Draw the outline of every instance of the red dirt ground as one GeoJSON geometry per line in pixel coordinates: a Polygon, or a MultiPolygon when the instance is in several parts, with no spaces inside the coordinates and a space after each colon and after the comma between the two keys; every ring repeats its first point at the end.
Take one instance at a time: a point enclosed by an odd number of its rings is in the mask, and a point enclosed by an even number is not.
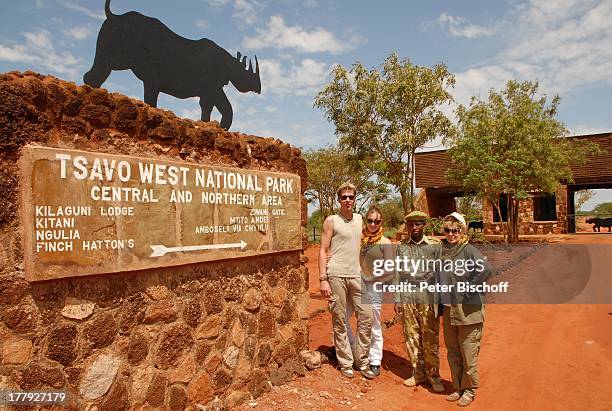
{"type": "MultiPolygon", "coordinates": [[[[612,410],[612,304],[514,305],[489,304],[479,362],[481,385],[476,400],[468,408],[472,410],[507,410],[522,409],[545,410],[612,410]]],[[[395,325],[385,331],[384,354],[381,376],[370,382],[359,376],[349,381],[341,376],[339,372],[327,364],[281,387],[273,387],[272,391],[255,400],[242,405],[241,409],[254,408],[264,410],[280,409],[387,410],[408,410],[457,409],[456,405],[445,401],[445,394],[436,394],[425,387],[407,388],[401,382],[410,376],[410,367],[405,359],[406,355],[401,327],[395,325]]],[[[310,319],[310,349],[331,346],[331,324],[329,312],[322,312],[310,319]]],[[[317,245],[306,250],[310,276],[311,314],[327,306],[318,291],[317,245]]],[[[564,236],[563,241],[569,243],[612,244],[612,236],[601,233],[564,236]]],[[[440,340],[441,375],[448,394],[452,391],[449,371],[442,334],[440,340]]],[[[605,282],[600,278],[596,283],[612,285],[612,270],[604,270],[605,282]]],[[[393,319],[393,307],[387,304],[383,309],[383,319],[393,319]]],[[[595,264],[611,264],[611,253],[595,264]]]]}

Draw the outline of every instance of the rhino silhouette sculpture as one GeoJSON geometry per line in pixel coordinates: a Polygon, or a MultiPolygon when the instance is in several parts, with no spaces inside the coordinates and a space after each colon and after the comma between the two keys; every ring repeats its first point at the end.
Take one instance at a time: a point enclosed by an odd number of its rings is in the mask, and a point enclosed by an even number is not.
{"type": "Polygon", "coordinates": [[[156,108],[159,93],[162,92],[178,98],[200,97],[201,121],[209,121],[213,107],[217,107],[222,116],[220,124],[224,129],[229,129],[233,119],[233,109],[223,89],[230,81],[240,93],[250,92],[261,93],[261,86],[258,61],[256,55],[254,69],[250,58],[247,65],[247,57],[238,52],[236,58],[209,39],[192,40],[181,37],[173,32],[159,20],[133,11],[120,15],[113,14],[110,9],[110,0],[106,0],[105,5],[106,18],[98,34],[95,57],[92,68],[83,76],[84,83],[93,87],[100,87],[113,70],[131,70],[144,84],[144,102],[156,108]]]}

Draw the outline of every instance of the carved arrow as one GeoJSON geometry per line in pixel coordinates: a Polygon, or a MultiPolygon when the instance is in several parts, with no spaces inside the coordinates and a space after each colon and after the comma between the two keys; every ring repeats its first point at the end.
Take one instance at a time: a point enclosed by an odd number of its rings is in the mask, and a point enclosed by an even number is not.
{"type": "Polygon", "coordinates": [[[167,247],[163,245],[150,245],[153,252],[149,257],[159,257],[172,252],[181,252],[194,251],[215,249],[238,248],[242,250],[248,245],[245,241],[241,240],[240,243],[214,244],[205,245],[187,246],[171,247],[167,247]]]}

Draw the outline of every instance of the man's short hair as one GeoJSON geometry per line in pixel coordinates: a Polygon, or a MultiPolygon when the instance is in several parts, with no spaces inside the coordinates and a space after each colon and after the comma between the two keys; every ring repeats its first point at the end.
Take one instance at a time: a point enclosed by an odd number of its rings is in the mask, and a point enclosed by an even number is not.
{"type": "Polygon", "coordinates": [[[336,193],[338,198],[342,192],[348,190],[349,190],[353,191],[353,195],[356,195],[356,188],[352,183],[348,182],[344,182],[344,183],[339,186],[336,193]]]}

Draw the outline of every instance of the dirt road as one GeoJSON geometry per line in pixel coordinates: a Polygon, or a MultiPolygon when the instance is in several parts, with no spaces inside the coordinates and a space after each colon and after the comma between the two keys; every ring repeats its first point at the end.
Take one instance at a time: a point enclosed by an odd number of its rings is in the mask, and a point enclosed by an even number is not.
{"type": "MultiPolygon", "coordinates": [[[[612,304],[563,304],[559,305],[489,304],[479,362],[481,384],[476,401],[468,408],[474,410],[510,410],[517,409],[550,410],[581,409],[612,411],[612,304]]],[[[244,408],[269,409],[299,409],[412,410],[457,409],[456,404],[444,401],[445,394],[436,394],[424,387],[410,388],[402,386],[402,381],[410,376],[401,328],[396,325],[385,331],[383,369],[380,377],[370,383],[361,377],[350,380],[343,379],[337,370],[326,364],[289,384],[275,389],[244,408]]],[[[322,312],[310,320],[310,349],[331,346],[331,321],[328,312],[322,312]]],[[[316,266],[318,248],[310,247],[306,253],[310,260],[308,266],[310,274],[311,312],[324,308],[326,304],[318,295],[318,270],[316,266]]],[[[441,335],[441,374],[448,393],[452,392],[444,342],[441,335]]],[[[567,242],[593,243],[611,242],[612,238],[594,235],[571,239],[567,242]]],[[[612,284],[612,271],[609,264],[606,270],[599,270],[598,284],[612,284]],[[602,281],[602,274],[607,281],[602,281]]],[[[610,263],[611,254],[600,254],[597,265],[610,263]]],[[[393,318],[392,306],[384,306],[383,319],[393,318]]]]}

